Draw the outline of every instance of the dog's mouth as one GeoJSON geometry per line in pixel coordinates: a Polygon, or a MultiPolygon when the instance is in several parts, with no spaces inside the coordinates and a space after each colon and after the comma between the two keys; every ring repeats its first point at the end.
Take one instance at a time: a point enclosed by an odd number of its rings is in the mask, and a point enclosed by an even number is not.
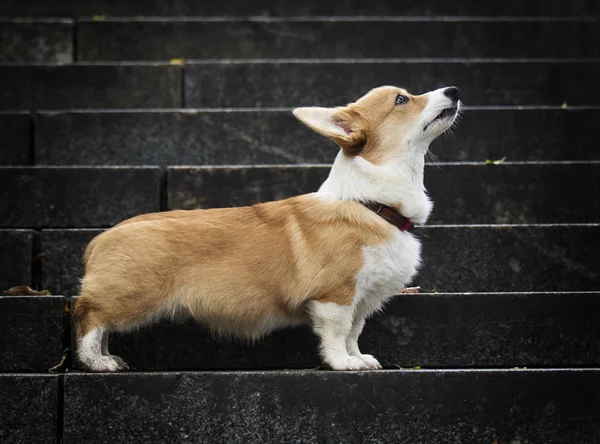
{"type": "Polygon", "coordinates": [[[433,121],[446,119],[449,118],[454,117],[457,111],[457,107],[455,105],[454,107],[450,107],[443,110],[433,119],[433,121]]]}
{"type": "Polygon", "coordinates": [[[423,130],[425,131],[431,124],[439,120],[444,120],[452,118],[454,118],[457,112],[458,108],[457,106],[452,106],[454,107],[449,107],[444,109],[430,122],[426,125],[425,126],[423,130]]]}

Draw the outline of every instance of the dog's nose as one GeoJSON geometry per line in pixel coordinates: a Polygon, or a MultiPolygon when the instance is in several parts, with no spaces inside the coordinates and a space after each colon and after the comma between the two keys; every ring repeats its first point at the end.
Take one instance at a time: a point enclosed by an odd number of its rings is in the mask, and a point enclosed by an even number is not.
{"type": "Polygon", "coordinates": [[[444,95],[445,95],[451,99],[456,102],[459,100],[459,90],[457,87],[451,86],[444,89],[444,95]]]}

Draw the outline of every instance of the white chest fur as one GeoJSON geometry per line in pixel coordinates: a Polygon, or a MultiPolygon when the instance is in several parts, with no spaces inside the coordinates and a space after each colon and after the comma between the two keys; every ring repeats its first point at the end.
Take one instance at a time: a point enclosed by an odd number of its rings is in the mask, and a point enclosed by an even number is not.
{"type": "Polygon", "coordinates": [[[356,303],[366,299],[370,300],[369,305],[373,305],[373,310],[378,309],[387,299],[396,294],[409,283],[416,273],[420,263],[420,252],[421,248],[420,241],[410,233],[395,230],[393,236],[386,242],[381,245],[363,247],[364,263],[362,268],[356,277],[356,303]]]}

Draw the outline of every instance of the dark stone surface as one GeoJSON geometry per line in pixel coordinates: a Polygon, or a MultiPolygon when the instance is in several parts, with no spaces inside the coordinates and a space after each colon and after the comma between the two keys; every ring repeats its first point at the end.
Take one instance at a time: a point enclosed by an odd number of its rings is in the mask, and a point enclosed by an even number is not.
{"type": "MultiPolygon", "coordinates": [[[[575,226],[476,226],[422,227],[415,232],[423,241],[423,267],[413,282],[425,291],[436,290],[442,292],[535,291],[594,291],[600,288],[600,259],[596,247],[600,241],[600,225],[575,226]]],[[[82,276],[81,258],[86,245],[101,230],[43,230],[41,235],[42,245],[42,285],[53,293],[70,296],[78,294],[78,281],[82,276]]]]}
{"type": "Polygon", "coordinates": [[[43,22],[35,22],[19,20],[5,21],[0,19],[0,61],[19,62],[32,61],[36,62],[53,61],[65,63],[73,62],[73,39],[74,33],[72,20],[58,20],[43,22]]]}
{"type": "Polygon", "coordinates": [[[0,113],[0,165],[28,165],[32,163],[32,147],[33,131],[32,120],[30,115],[23,113],[16,113],[10,114],[4,113],[0,113]]]}
{"type": "Polygon", "coordinates": [[[64,0],[60,2],[45,0],[30,0],[26,2],[15,0],[4,0],[0,5],[0,15],[9,16],[72,16],[89,15],[136,16],[141,15],[164,16],[244,16],[265,15],[284,16],[337,15],[346,16],[359,15],[378,16],[397,15],[401,16],[414,15],[532,16],[559,16],[600,15],[600,8],[596,0],[576,0],[568,2],[549,2],[545,0],[511,0],[500,2],[483,2],[476,0],[465,0],[458,2],[450,2],[443,0],[426,0],[419,2],[407,0],[390,0],[374,2],[366,2],[359,0],[337,0],[333,1],[311,0],[301,2],[292,0],[258,0],[250,2],[246,0],[236,0],[224,2],[188,0],[90,0],[83,2],[79,0],[64,0]]]}
{"type": "Polygon", "coordinates": [[[121,64],[105,65],[76,64],[72,65],[0,65],[0,77],[4,83],[0,92],[0,109],[14,109],[18,110],[39,109],[103,108],[140,108],[177,107],[181,106],[181,67],[173,65],[127,65],[121,64]]]}
{"type": "Polygon", "coordinates": [[[169,167],[168,172],[167,184],[169,209],[189,209],[240,206],[283,199],[301,194],[317,191],[322,182],[326,179],[330,169],[330,166],[287,166],[245,167],[236,166],[228,167],[169,167]]]}
{"type": "Polygon", "coordinates": [[[425,185],[435,204],[428,224],[442,224],[455,223],[469,224],[562,223],[595,222],[600,221],[600,201],[593,196],[600,196],[600,162],[594,163],[571,164],[453,165],[428,168],[425,175],[425,185]]]}
{"type": "Polygon", "coordinates": [[[30,286],[34,286],[32,269],[33,261],[35,232],[31,230],[18,229],[8,230],[0,229],[0,295],[6,290],[15,286],[25,285],[30,286]]]}
{"type": "Polygon", "coordinates": [[[424,19],[420,20],[388,21],[361,20],[278,21],[259,19],[240,21],[230,21],[225,21],[92,21],[77,23],[77,52],[79,61],[132,60],[168,60],[176,57],[188,59],[261,58],[321,58],[452,57],[600,57],[600,46],[591,43],[600,40],[599,21],[576,22],[554,21],[456,21],[424,19]],[[416,36],[428,36],[410,44],[405,43],[414,40],[416,36]]]}
{"type": "Polygon", "coordinates": [[[600,308],[600,293],[481,293],[477,294],[439,294],[399,295],[389,304],[384,313],[369,320],[360,341],[361,350],[374,355],[388,368],[421,366],[446,368],[477,367],[571,367],[584,366],[597,367],[600,362],[600,326],[593,314],[600,308]]]}
{"type": "Polygon", "coordinates": [[[167,442],[188,443],[293,443],[464,443],[523,442],[572,444],[594,441],[600,432],[600,373],[596,370],[509,371],[386,371],[355,373],[325,372],[291,372],[215,373],[70,374],[65,376],[65,416],[64,443],[128,443],[132,442],[161,443],[167,442]]]}
{"type": "Polygon", "coordinates": [[[161,171],[156,167],[136,167],[132,168],[120,167],[95,168],[77,167],[0,167],[0,207],[6,208],[6,215],[0,219],[0,227],[97,227],[110,226],[130,217],[144,213],[159,211],[161,171]]]}
{"type": "Polygon", "coordinates": [[[453,130],[455,137],[440,137],[432,144],[431,151],[442,161],[468,160],[479,161],[490,159],[499,159],[505,156],[511,161],[568,160],[587,160],[600,159],[600,153],[590,149],[600,137],[600,125],[594,124],[600,120],[600,109],[518,109],[499,109],[487,109],[467,110],[461,116],[460,122],[453,130]]]}
{"type": "MultiPolygon", "coordinates": [[[[318,340],[308,327],[300,327],[278,331],[255,343],[234,339],[217,339],[207,330],[193,320],[178,322],[162,322],[129,334],[112,334],[110,338],[110,353],[122,357],[133,371],[146,370],[221,370],[244,369],[297,369],[318,367],[322,364],[318,354],[318,340]]],[[[76,350],[76,344],[73,339],[72,350],[76,350]]],[[[74,367],[79,369],[79,363],[75,362],[74,367]]]]}
{"type": "Polygon", "coordinates": [[[388,84],[406,87],[412,93],[419,94],[442,86],[456,85],[464,91],[461,98],[466,105],[560,105],[565,102],[570,105],[595,105],[600,102],[600,62],[568,61],[507,61],[447,60],[427,61],[420,60],[376,61],[348,62],[297,61],[277,62],[264,61],[248,63],[209,62],[186,65],[185,76],[186,107],[254,107],[339,106],[358,99],[372,88],[388,84]]]}
{"type": "MultiPolygon", "coordinates": [[[[501,165],[469,164],[447,165],[426,168],[425,185],[435,204],[428,224],[457,224],[560,223],[593,222],[600,220],[600,204],[595,197],[600,195],[600,163],[568,164],[505,164],[501,165]]],[[[274,166],[270,167],[224,167],[220,168],[176,167],[169,168],[168,181],[169,209],[187,209],[240,206],[281,199],[315,191],[327,177],[330,166],[274,166]]]]}
{"type": "MultiPolygon", "coordinates": [[[[36,162],[40,164],[63,165],[106,165],[117,164],[140,165],[154,164],[167,165],[198,165],[331,163],[338,151],[333,144],[304,126],[292,115],[291,110],[271,111],[192,111],[134,112],[78,112],[40,113],[36,115],[36,162]]],[[[600,160],[600,151],[589,148],[600,138],[600,109],[500,109],[467,110],[454,130],[455,137],[441,137],[433,143],[431,150],[441,161],[481,161],[505,157],[509,160],[600,160]]],[[[0,113],[0,126],[4,120],[0,113]]]]}
{"type": "Polygon", "coordinates": [[[40,237],[42,254],[41,261],[41,281],[42,287],[47,289],[53,294],[68,296],[78,295],[79,290],[79,281],[83,276],[83,254],[87,245],[96,235],[100,234],[103,230],[89,229],[78,229],[74,230],[43,230],[40,237]]]}
{"type": "Polygon", "coordinates": [[[57,443],[57,438],[59,386],[59,375],[51,375],[0,374],[0,419],[0,442],[9,444],[32,444],[57,443]]]}
{"type": "Polygon", "coordinates": [[[63,312],[66,302],[64,298],[56,296],[0,296],[0,352],[2,356],[0,363],[0,372],[27,372],[31,371],[44,372],[58,364],[61,360],[63,353],[63,312]]]}
{"type": "MultiPolygon", "coordinates": [[[[390,302],[383,313],[369,320],[360,338],[361,351],[374,355],[385,368],[411,368],[417,366],[434,368],[533,367],[549,367],[600,366],[600,326],[596,315],[600,307],[600,293],[483,293],[479,294],[401,294],[390,302]]],[[[218,340],[193,320],[182,323],[163,323],[128,334],[114,334],[110,341],[110,352],[124,358],[132,370],[190,370],[285,369],[315,368],[321,364],[317,351],[318,341],[308,327],[281,330],[254,344],[218,340]]]]}
{"type": "Polygon", "coordinates": [[[435,289],[439,291],[467,291],[478,292],[501,291],[526,291],[597,290],[600,286],[600,258],[596,247],[600,241],[600,225],[582,226],[528,226],[462,227],[426,227],[419,230],[419,235],[423,240],[423,267],[413,282],[425,289],[435,289]]]}
{"type": "Polygon", "coordinates": [[[185,111],[169,112],[103,112],[43,113],[36,115],[36,161],[42,164],[124,164],[194,165],[297,163],[331,163],[337,152],[335,146],[303,125],[288,111],[207,112],[185,111]]]}

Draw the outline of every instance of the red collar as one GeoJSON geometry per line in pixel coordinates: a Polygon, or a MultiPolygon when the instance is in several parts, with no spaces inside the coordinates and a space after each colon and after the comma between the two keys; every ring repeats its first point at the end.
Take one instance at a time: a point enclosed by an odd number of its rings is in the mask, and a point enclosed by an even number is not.
{"type": "Polygon", "coordinates": [[[394,225],[402,231],[411,231],[414,229],[414,225],[409,218],[404,216],[399,213],[394,209],[386,205],[372,202],[360,202],[364,206],[377,214],[388,222],[394,225]]]}

